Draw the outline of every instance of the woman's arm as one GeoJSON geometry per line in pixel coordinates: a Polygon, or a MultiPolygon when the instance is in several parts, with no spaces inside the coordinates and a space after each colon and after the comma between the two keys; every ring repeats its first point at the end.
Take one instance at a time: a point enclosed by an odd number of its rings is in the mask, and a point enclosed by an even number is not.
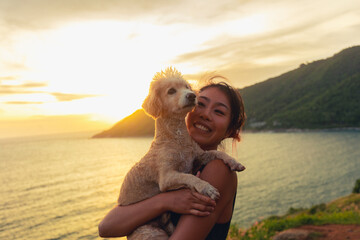
{"type": "Polygon", "coordinates": [[[172,240],[181,239],[193,240],[205,239],[208,234],[216,223],[225,223],[231,218],[232,212],[232,206],[237,187],[237,178],[236,173],[231,171],[223,162],[222,160],[214,160],[208,163],[202,172],[200,177],[218,189],[220,193],[220,197],[213,212],[208,216],[204,217],[200,217],[192,215],[182,215],[171,238],[172,240]]]}
{"type": "Polygon", "coordinates": [[[138,227],[157,217],[166,211],[170,211],[182,214],[191,214],[197,216],[206,216],[210,215],[210,212],[214,210],[216,203],[209,198],[198,193],[190,191],[189,189],[180,189],[182,190],[173,191],[159,194],[155,196],[137,203],[125,206],[115,206],[105,217],[98,226],[99,230],[99,235],[102,237],[117,237],[126,236],[130,234],[138,227]]]}

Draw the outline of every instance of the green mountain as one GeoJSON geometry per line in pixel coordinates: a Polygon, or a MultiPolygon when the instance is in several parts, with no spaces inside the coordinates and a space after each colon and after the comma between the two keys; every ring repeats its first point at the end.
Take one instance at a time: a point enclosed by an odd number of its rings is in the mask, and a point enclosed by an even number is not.
{"type": "MultiPolygon", "coordinates": [[[[360,46],[356,46],[344,50],[329,58],[301,65],[296,69],[276,77],[239,90],[244,100],[247,119],[245,130],[260,130],[296,128],[301,129],[318,129],[360,127],[360,46]]],[[[96,135],[93,137],[122,137],[145,136],[153,136],[154,132],[154,120],[143,112],[143,110],[137,110],[133,114],[117,123],[110,129],[96,135]]]]}
{"type": "Polygon", "coordinates": [[[284,129],[291,128],[329,128],[360,127],[360,46],[355,46],[344,50],[330,58],[313,62],[308,64],[301,64],[299,68],[282,75],[240,90],[244,100],[246,113],[248,117],[246,129],[275,129],[280,128],[284,129]]]}

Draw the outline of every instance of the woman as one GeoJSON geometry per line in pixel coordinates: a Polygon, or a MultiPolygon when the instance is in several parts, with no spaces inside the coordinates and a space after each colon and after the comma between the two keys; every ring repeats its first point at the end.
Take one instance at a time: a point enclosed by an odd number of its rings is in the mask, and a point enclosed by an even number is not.
{"type": "MultiPolygon", "coordinates": [[[[179,215],[174,217],[176,225],[176,229],[170,239],[226,239],[232,215],[237,186],[237,178],[236,173],[231,171],[221,160],[217,159],[207,164],[197,176],[206,181],[218,189],[220,193],[220,197],[216,202],[206,196],[200,194],[186,189],[162,193],[138,203],[126,206],[116,206],[108,213],[99,225],[99,235],[102,237],[118,237],[128,235],[138,227],[157,217],[166,211],[170,211],[179,215]]],[[[216,150],[224,139],[229,138],[240,141],[240,131],[245,121],[245,116],[243,102],[239,92],[224,82],[218,83],[211,83],[200,89],[198,97],[198,104],[193,111],[189,113],[186,119],[187,128],[190,135],[200,146],[204,150],[216,150]]],[[[215,76],[210,79],[211,80],[219,76],[215,76]]]]}

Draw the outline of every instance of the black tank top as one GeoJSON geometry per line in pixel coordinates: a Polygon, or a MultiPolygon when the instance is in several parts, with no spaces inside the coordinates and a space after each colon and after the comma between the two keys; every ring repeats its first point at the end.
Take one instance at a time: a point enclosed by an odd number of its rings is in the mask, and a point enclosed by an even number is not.
{"type": "Polygon", "coordinates": [[[226,240],[226,236],[227,237],[230,225],[231,219],[226,223],[222,224],[217,223],[215,224],[206,238],[206,240],[226,240]]]}
{"type": "MultiPolygon", "coordinates": [[[[226,240],[226,238],[228,234],[229,229],[232,216],[228,222],[224,223],[216,223],[213,227],[210,232],[205,239],[206,240],[226,240]]],[[[181,214],[173,213],[171,213],[171,219],[172,223],[176,226],[181,216],[181,214]]],[[[236,196],[236,192],[235,194],[233,204],[233,209],[234,207],[236,196]]]]}
{"type": "MultiPolygon", "coordinates": [[[[226,223],[216,223],[211,230],[205,240],[226,240],[226,239],[229,229],[232,216],[231,216],[230,220],[226,223]]],[[[194,164],[193,175],[195,175],[199,170],[200,172],[204,169],[205,165],[196,165],[199,163],[195,160],[194,164]]],[[[178,222],[181,215],[176,213],[171,213],[171,219],[172,223],[176,226],[178,222]]],[[[233,211],[235,202],[236,196],[236,192],[234,197],[233,204],[233,211]]]]}

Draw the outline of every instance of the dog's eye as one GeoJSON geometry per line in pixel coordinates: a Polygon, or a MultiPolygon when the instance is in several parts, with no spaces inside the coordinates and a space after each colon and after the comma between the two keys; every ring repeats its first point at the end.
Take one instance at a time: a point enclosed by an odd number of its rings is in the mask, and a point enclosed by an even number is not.
{"type": "Polygon", "coordinates": [[[171,95],[176,93],[176,89],[172,88],[170,88],[167,93],[170,95],[171,95]]]}

